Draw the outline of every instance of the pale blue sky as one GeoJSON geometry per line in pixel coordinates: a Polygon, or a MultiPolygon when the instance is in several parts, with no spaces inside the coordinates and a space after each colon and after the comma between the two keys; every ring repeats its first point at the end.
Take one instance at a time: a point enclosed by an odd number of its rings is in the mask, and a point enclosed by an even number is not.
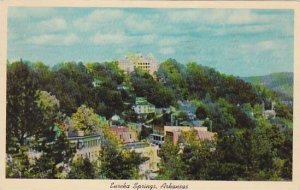
{"type": "Polygon", "coordinates": [[[248,76],[268,74],[274,72],[293,71],[294,10],[265,10],[243,9],[158,9],[124,8],[15,8],[9,8],[8,15],[8,59],[13,60],[21,58],[31,61],[39,60],[51,65],[66,61],[101,62],[108,60],[116,60],[122,58],[129,52],[138,52],[146,55],[151,53],[161,62],[168,58],[173,58],[184,64],[191,61],[212,67],[223,73],[239,76],[248,76]]]}

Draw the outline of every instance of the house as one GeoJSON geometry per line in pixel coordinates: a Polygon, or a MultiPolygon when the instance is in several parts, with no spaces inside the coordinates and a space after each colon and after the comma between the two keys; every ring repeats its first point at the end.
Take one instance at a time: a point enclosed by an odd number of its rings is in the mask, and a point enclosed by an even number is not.
{"type": "Polygon", "coordinates": [[[136,97],[135,106],[134,104],[133,108],[135,112],[135,113],[140,114],[144,114],[155,113],[155,106],[149,102],[143,97],[136,97]]]}
{"type": "Polygon", "coordinates": [[[168,108],[156,108],[155,110],[156,114],[165,114],[163,113],[170,114],[171,112],[171,107],[166,107],[168,108]]]}
{"type": "Polygon", "coordinates": [[[158,69],[159,64],[153,55],[149,54],[147,57],[142,55],[143,54],[129,54],[131,55],[127,55],[124,59],[119,60],[119,68],[129,73],[134,71],[134,69],[139,69],[143,71],[147,72],[152,75],[154,75],[154,74],[158,69]]]}
{"type": "Polygon", "coordinates": [[[159,146],[160,149],[161,147],[161,146],[164,142],[164,135],[158,134],[153,134],[155,133],[149,135],[149,142],[158,146],[159,146]]]}
{"type": "Polygon", "coordinates": [[[102,85],[101,84],[104,82],[98,79],[94,79],[94,81],[92,83],[94,87],[98,87],[102,85]]]}
{"type": "Polygon", "coordinates": [[[195,130],[197,133],[197,138],[200,140],[206,140],[210,141],[213,140],[216,134],[216,133],[211,132],[207,131],[207,127],[199,127],[181,126],[164,126],[164,135],[166,139],[168,138],[172,140],[174,144],[177,144],[182,132],[195,130]]]}
{"type": "Polygon", "coordinates": [[[98,158],[99,153],[101,149],[101,143],[102,135],[96,133],[88,135],[84,135],[83,131],[80,131],[76,132],[69,132],[68,135],[68,139],[72,145],[76,147],[76,152],[74,156],[74,159],[81,158],[87,158],[91,161],[96,161],[98,158]]]}
{"type": "Polygon", "coordinates": [[[159,150],[158,146],[149,144],[150,143],[144,142],[137,142],[133,143],[129,143],[124,145],[124,148],[130,150],[137,152],[135,153],[140,153],[142,157],[145,157],[149,159],[139,166],[139,175],[140,175],[142,179],[154,179],[157,175],[158,169],[159,171],[158,165],[160,161],[160,159],[158,155],[158,150],[159,150]]]}
{"type": "Polygon", "coordinates": [[[123,120],[121,120],[120,116],[116,114],[111,117],[109,122],[110,126],[116,126],[121,124],[122,122],[123,124],[123,120]]]}
{"type": "Polygon", "coordinates": [[[274,119],[276,116],[276,110],[275,112],[274,107],[275,103],[273,101],[271,104],[271,108],[270,110],[266,110],[265,108],[265,104],[263,101],[262,106],[262,114],[265,119],[274,119]]]}
{"type": "Polygon", "coordinates": [[[114,127],[110,128],[110,131],[116,135],[121,141],[124,144],[128,143],[137,142],[138,140],[137,136],[137,132],[134,130],[124,126],[116,126],[118,127],[114,127]]]}

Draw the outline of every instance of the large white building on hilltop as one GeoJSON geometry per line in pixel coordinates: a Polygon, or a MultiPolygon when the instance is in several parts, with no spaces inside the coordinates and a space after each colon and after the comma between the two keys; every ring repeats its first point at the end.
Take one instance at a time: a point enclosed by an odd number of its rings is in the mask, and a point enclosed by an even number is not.
{"type": "Polygon", "coordinates": [[[133,71],[134,71],[135,68],[142,69],[140,70],[150,73],[152,76],[158,70],[159,64],[158,62],[153,55],[150,54],[146,57],[141,54],[130,54],[126,56],[124,57],[126,58],[119,60],[119,67],[123,70],[129,73],[133,71]]]}

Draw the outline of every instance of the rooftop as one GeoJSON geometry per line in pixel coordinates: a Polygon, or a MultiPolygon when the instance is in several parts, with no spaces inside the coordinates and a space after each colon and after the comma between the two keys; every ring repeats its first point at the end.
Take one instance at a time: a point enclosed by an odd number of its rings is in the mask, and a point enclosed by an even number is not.
{"type": "Polygon", "coordinates": [[[148,147],[151,145],[149,143],[145,142],[136,142],[132,143],[128,143],[124,144],[124,148],[127,149],[132,149],[133,148],[134,149],[139,148],[143,148],[148,147]]]}

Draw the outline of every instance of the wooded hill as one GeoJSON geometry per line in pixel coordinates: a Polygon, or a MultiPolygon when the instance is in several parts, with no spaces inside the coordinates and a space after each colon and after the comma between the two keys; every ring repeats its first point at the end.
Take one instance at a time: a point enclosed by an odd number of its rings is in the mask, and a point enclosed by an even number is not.
{"type": "MultiPolygon", "coordinates": [[[[155,77],[138,69],[131,73],[120,70],[116,61],[100,63],[77,63],[73,62],[61,63],[51,67],[41,62],[34,63],[21,61],[7,64],[7,139],[6,150],[8,154],[20,156],[20,152],[26,144],[25,139],[35,136],[46,139],[48,143],[54,141],[50,137],[54,129],[48,127],[58,123],[62,123],[67,116],[71,117],[76,112],[80,106],[84,105],[97,114],[108,118],[117,113],[127,122],[137,122],[138,118],[132,109],[136,97],[144,97],[158,108],[162,108],[172,106],[178,109],[178,101],[190,100],[197,108],[195,114],[199,120],[208,119],[212,122],[212,131],[218,134],[215,144],[215,151],[210,151],[209,147],[190,139],[189,146],[184,149],[184,154],[178,154],[178,147],[166,143],[162,148],[161,154],[162,162],[160,166],[159,179],[226,180],[290,180],[292,175],[292,143],[293,105],[287,104],[281,101],[280,94],[264,86],[251,84],[237,77],[223,74],[211,68],[195,63],[182,64],[173,59],[169,59],[161,63],[155,77]],[[273,102],[276,118],[266,119],[263,115],[264,109],[270,109],[273,102]],[[41,91],[46,93],[36,93],[41,91]],[[50,108],[54,105],[55,109],[50,108]]],[[[168,116],[161,120],[154,119],[150,125],[163,125],[170,120],[168,116]]],[[[51,152],[55,149],[54,145],[48,152],[42,163],[46,162],[53,163],[51,152]]],[[[57,178],[59,172],[50,167],[49,178],[57,178]]],[[[59,143],[65,146],[55,146],[62,149],[68,145],[64,137],[59,143]]],[[[42,171],[43,175],[37,174],[33,177],[47,178],[46,172],[42,171]]],[[[69,152],[61,150],[55,153],[69,152]]],[[[65,158],[61,155],[55,155],[59,158],[65,158]]],[[[115,164],[107,164],[111,167],[115,164]]],[[[130,177],[131,167],[128,176],[130,177]]],[[[14,171],[11,167],[9,171],[14,171]]]]}

